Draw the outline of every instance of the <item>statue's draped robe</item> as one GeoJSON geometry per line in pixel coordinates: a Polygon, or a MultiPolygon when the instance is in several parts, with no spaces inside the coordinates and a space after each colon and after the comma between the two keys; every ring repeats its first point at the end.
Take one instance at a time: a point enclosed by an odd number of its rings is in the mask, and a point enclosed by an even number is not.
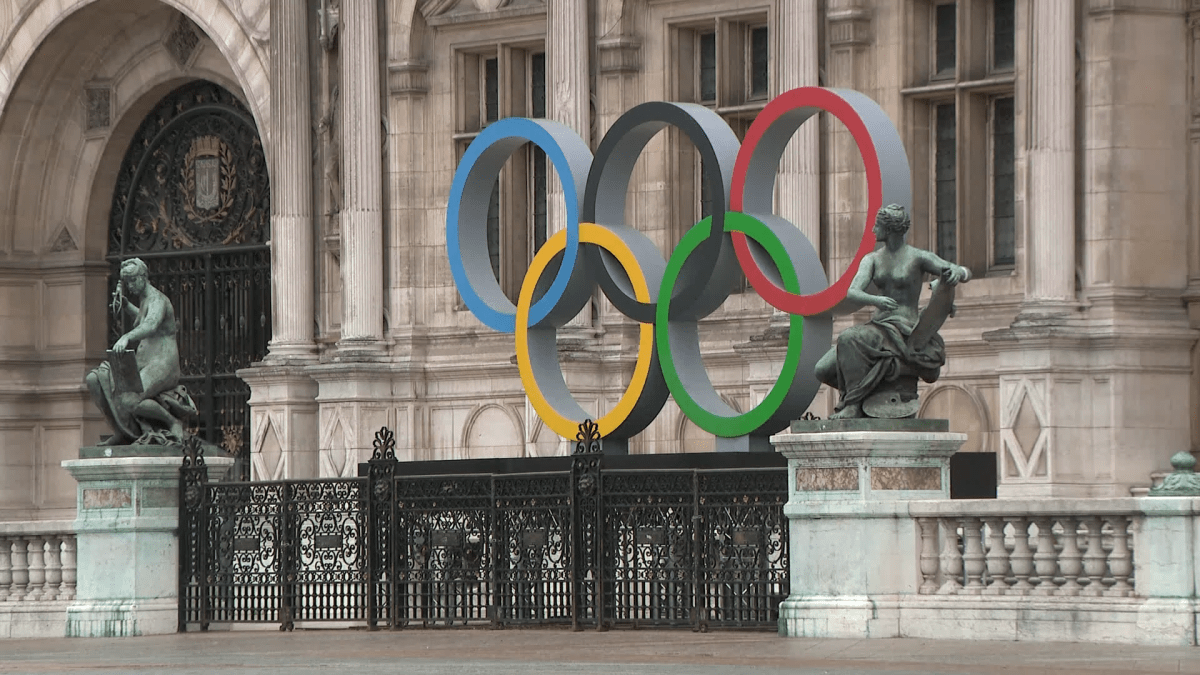
{"type": "Polygon", "coordinates": [[[860,404],[883,383],[893,381],[905,373],[918,376],[927,381],[936,379],[940,368],[945,362],[945,346],[941,336],[935,334],[923,348],[914,351],[907,343],[916,324],[900,314],[882,315],[877,314],[868,323],[847,328],[838,338],[836,348],[837,386],[842,395],[836,409],[840,411],[848,405],[860,404]]]}

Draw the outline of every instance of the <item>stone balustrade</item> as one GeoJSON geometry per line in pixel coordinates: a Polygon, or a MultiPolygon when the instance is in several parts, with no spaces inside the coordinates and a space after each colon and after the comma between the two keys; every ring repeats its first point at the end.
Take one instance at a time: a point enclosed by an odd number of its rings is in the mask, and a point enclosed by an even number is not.
{"type": "Polygon", "coordinates": [[[76,570],[76,543],[71,521],[0,523],[0,603],[72,600],[75,594],[76,570]]]}
{"type": "Polygon", "coordinates": [[[77,571],[76,560],[76,540],[73,521],[29,521],[25,522],[0,522],[0,637],[43,637],[63,634],[67,606],[75,599],[77,571]]]}
{"type": "MultiPolygon", "coordinates": [[[[921,574],[920,594],[963,595],[999,595],[1125,597],[1134,595],[1134,549],[1130,513],[1114,513],[1082,500],[1069,505],[1066,511],[1016,512],[1008,502],[953,502],[959,514],[947,516],[916,516],[920,539],[918,568],[921,574]]],[[[918,513],[920,504],[913,505],[918,513]]]]}

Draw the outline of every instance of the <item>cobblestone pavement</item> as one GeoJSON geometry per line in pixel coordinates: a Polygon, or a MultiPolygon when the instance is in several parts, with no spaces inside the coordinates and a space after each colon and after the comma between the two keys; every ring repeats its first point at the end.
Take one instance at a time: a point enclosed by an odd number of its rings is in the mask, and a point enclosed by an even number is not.
{"type": "Polygon", "coordinates": [[[360,631],[356,630],[236,631],[119,639],[0,640],[0,673],[113,675],[117,673],[238,674],[287,673],[291,675],[344,672],[348,675],[395,673],[483,675],[619,673],[623,675],[713,675],[726,672],[744,675],[855,675],[878,672],[892,675],[997,674],[1111,675],[1173,673],[1200,674],[1200,648],[1006,642],[935,641],[908,639],[868,640],[784,639],[768,633],[619,630],[602,633],[544,629],[520,630],[463,630],[360,631]]]}

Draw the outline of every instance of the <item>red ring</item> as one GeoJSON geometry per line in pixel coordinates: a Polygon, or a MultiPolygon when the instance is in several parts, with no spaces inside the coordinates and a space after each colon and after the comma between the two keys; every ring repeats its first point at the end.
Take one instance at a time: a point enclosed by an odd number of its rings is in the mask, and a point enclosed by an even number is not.
{"type": "Polygon", "coordinates": [[[817,87],[801,87],[781,94],[766,106],[749,128],[736,160],[732,178],[730,208],[734,211],[742,211],[748,167],[754,151],[765,132],[783,115],[798,108],[811,107],[831,113],[849,130],[857,145],[865,167],[868,192],[867,216],[861,243],[847,270],[829,287],[819,292],[807,295],[791,293],[774,284],[759,268],[750,252],[746,236],[740,232],[731,233],[739,263],[749,282],[768,304],[787,313],[809,316],[829,311],[844,299],[863,258],[875,248],[873,225],[877,211],[882,205],[882,179],[878,155],[870,132],[854,107],[834,91],[817,87]]]}

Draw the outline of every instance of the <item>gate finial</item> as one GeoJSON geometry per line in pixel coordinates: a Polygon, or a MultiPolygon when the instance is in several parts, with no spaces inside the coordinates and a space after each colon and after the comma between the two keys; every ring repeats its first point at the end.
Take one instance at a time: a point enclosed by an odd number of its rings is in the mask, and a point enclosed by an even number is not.
{"type": "Polygon", "coordinates": [[[578,426],[578,432],[576,436],[577,443],[573,454],[598,454],[602,452],[602,438],[597,424],[590,419],[586,419],[578,426]]]}

